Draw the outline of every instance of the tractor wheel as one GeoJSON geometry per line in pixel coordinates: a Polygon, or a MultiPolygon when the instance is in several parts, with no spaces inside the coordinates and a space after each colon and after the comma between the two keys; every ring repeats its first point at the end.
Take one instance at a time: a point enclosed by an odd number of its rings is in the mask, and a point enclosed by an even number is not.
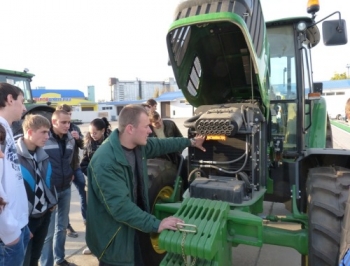
{"type": "MultiPolygon", "coordinates": [[[[149,197],[149,203],[151,211],[153,214],[154,207],[157,202],[161,202],[165,198],[169,198],[172,194],[177,171],[176,165],[171,162],[167,160],[161,159],[149,159],[148,162],[149,190],[148,189],[149,197]]],[[[148,234],[144,233],[140,233],[139,236],[140,243],[144,265],[159,265],[161,261],[164,257],[167,252],[164,250],[160,250],[158,246],[158,238],[159,234],[155,233],[148,234]]]]}
{"type": "Polygon", "coordinates": [[[342,228],[341,240],[340,244],[339,261],[341,262],[346,254],[350,247],[350,236],[349,232],[350,228],[350,193],[347,201],[345,211],[342,228]]]}
{"type": "Polygon", "coordinates": [[[342,223],[344,215],[345,207],[349,192],[350,178],[350,170],[342,167],[318,167],[309,170],[307,185],[308,206],[309,224],[309,252],[308,256],[303,256],[302,261],[302,265],[317,266],[327,265],[332,266],[337,265],[338,261],[342,223]]]}

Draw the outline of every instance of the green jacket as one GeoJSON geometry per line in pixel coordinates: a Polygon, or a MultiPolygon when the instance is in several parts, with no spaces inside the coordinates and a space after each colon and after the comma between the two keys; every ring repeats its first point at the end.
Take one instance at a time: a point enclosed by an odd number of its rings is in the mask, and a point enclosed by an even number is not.
{"type": "Polygon", "coordinates": [[[119,140],[119,130],[114,130],[107,140],[97,149],[88,166],[88,203],[86,235],[86,241],[88,246],[94,255],[100,260],[106,263],[114,265],[134,265],[134,241],[135,229],[148,233],[151,232],[157,232],[160,222],[159,220],[149,213],[150,209],[148,199],[148,186],[147,159],[156,157],[162,154],[174,152],[182,150],[191,144],[190,140],[186,138],[170,138],[164,139],[152,138],[148,138],[147,145],[136,147],[136,157],[139,173],[143,174],[141,181],[142,198],[145,211],[141,210],[134,202],[133,195],[133,176],[132,169],[125,156],[119,140]]]}

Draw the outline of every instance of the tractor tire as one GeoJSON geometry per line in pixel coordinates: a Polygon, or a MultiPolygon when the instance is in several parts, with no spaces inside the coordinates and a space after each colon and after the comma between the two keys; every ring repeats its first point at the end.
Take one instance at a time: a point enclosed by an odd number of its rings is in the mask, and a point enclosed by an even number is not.
{"type": "MultiPolygon", "coordinates": [[[[176,165],[169,161],[164,159],[149,159],[147,165],[148,165],[149,187],[148,191],[149,197],[149,203],[152,214],[156,203],[162,200],[162,198],[169,198],[172,194],[176,177],[177,170],[176,165]]],[[[158,245],[158,238],[159,234],[155,233],[149,234],[140,232],[139,235],[139,239],[144,265],[150,265],[154,266],[159,265],[161,261],[164,257],[167,252],[163,250],[159,250],[158,245]]]]}
{"type": "Polygon", "coordinates": [[[308,204],[309,226],[309,255],[303,257],[303,265],[316,266],[320,266],[324,265],[331,266],[337,265],[338,261],[342,225],[346,203],[349,194],[350,178],[350,169],[339,167],[320,167],[310,169],[308,175],[307,188],[308,204]]]}
{"type": "Polygon", "coordinates": [[[343,221],[341,238],[340,247],[339,261],[341,262],[349,249],[350,249],[350,193],[347,201],[346,204],[346,205],[344,217],[343,221]]]}

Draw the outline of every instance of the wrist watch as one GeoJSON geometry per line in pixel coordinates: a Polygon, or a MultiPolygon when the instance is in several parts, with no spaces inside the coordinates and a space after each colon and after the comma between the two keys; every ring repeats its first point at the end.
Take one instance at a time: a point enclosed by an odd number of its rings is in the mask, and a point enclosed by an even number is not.
{"type": "Polygon", "coordinates": [[[196,146],[196,140],[193,138],[190,139],[191,143],[191,146],[194,147],[196,146]]]}

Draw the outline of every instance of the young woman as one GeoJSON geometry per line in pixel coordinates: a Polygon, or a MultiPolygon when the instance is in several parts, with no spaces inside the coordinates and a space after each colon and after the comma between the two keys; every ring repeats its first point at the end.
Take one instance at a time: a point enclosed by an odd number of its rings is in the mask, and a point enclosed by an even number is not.
{"type": "Polygon", "coordinates": [[[86,135],[84,141],[84,146],[83,157],[80,166],[82,171],[86,176],[87,174],[87,168],[90,161],[94,153],[97,149],[102,143],[109,135],[112,131],[111,126],[107,118],[103,117],[104,118],[97,118],[91,121],[89,127],[89,131],[86,135]]]}

